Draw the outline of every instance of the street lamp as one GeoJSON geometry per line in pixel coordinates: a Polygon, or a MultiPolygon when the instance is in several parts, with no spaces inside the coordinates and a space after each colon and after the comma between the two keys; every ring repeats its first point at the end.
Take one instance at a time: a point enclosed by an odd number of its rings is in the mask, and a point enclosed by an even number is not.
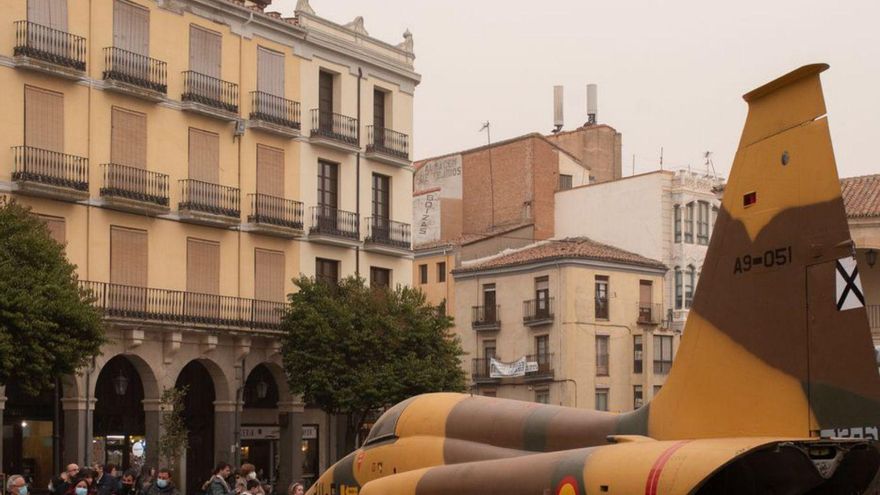
{"type": "Polygon", "coordinates": [[[257,398],[261,400],[266,398],[268,394],[269,385],[265,381],[261,380],[256,385],[256,390],[257,398]]]}
{"type": "Polygon", "coordinates": [[[113,380],[114,387],[116,394],[123,397],[126,393],[129,382],[120,369],[118,376],[113,380]]]}
{"type": "Polygon", "coordinates": [[[865,254],[866,260],[869,267],[869,268],[873,268],[876,263],[877,259],[877,251],[874,249],[868,249],[865,254]]]}

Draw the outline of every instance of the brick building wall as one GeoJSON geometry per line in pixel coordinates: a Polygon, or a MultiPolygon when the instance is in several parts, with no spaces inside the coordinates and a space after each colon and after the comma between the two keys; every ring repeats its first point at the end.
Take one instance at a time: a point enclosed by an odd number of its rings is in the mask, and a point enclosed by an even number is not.
{"type": "Polygon", "coordinates": [[[606,125],[596,125],[545,136],[549,140],[579,159],[583,165],[590,170],[591,183],[604,182],[621,178],[622,174],[622,164],[621,160],[622,146],[621,134],[611,127],[606,125]]]}

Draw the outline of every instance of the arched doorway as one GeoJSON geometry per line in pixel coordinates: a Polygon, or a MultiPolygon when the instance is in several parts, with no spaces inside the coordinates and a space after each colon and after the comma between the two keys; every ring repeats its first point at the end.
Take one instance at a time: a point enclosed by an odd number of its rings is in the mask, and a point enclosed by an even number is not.
{"type": "Polygon", "coordinates": [[[146,458],[146,448],[156,448],[147,445],[145,437],[144,387],[140,375],[129,359],[122,355],[117,355],[104,365],[98,376],[95,387],[95,397],[97,401],[95,405],[93,425],[92,459],[98,462],[111,463],[124,469],[132,468],[137,469],[144,465],[146,458]]]}
{"type": "Polygon", "coordinates": [[[189,433],[188,438],[188,446],[186,454],[186,493],[194,494],[201,490],[201,485],[211,476],[214,460],[214,404],[216,396],[214,384],[211,376],[205,366],[197,361],[191,361],[183,369],[177,379],[175,386],[179,388],[187,387],[183,412],[184,422],[189,433]]]}
{"type": "MultiPolygon", "coordinates": [[[[3,464],[0,468],[0,472],[21,474],[25,476],[34,493],[47,493],[46,488],[56,468],[53,464],[53,443],[57,443],[57,448],[61,449],[60,440],[63,436],[63,431],[59,430],[59,437],[53,440],[53,427],[56,414],[61,417],[61,401],[56,401],[54,389],[49,389],[37,395],[30,395],[19,387],[17,383],[10,381],[5,388],[6,403],[2,422],[3,450],[3,464]]],[[[59,428],[63,428],[64,422],[59,420],[59,428]]],[[[75,429],[78,425],[67,425],[75,429]]]]}
{"type": "Polygon", "coordinates": [[[278,469],[280,428],[278,422],[278,412],[279,390],[275,378],[266,365],[260,364],[251,371],[247,378],[243,392],[243,407],[241,423],[241,463],[252,463],[257,469],[257,473],[260,479],[274,484],[278,469]]]}

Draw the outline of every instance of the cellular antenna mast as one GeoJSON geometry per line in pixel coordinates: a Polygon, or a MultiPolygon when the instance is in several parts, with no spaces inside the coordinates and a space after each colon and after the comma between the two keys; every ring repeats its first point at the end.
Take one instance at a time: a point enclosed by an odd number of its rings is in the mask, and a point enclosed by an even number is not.
{"type": "Polygon", "coordinates": [[[714,168],[714,164],[712,158],[713,152],[707,150],[704,153],[706,172],[707,175],[711,175],[717,179],[717,174],[714,168]]]}

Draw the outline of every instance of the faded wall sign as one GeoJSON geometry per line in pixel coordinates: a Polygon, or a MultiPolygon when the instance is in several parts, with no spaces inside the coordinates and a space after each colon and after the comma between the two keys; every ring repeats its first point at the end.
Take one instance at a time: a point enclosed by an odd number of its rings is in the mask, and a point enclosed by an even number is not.
{"type": "Polygon", "coordinates": [[[414,174],[414,192],[418,192],[440,187],[440,197],[462,199],[462,159],[461,155],[453,155],[427,161],[414,174]]]}
{"type": "Polygon", "coordinates": [[[439,240],[441,232],[441,210],[440,191],[434,191],[414,196],[413,201],[413,209],[415,228],[413,237],[414,245],[422,244],[439,240]]]}

